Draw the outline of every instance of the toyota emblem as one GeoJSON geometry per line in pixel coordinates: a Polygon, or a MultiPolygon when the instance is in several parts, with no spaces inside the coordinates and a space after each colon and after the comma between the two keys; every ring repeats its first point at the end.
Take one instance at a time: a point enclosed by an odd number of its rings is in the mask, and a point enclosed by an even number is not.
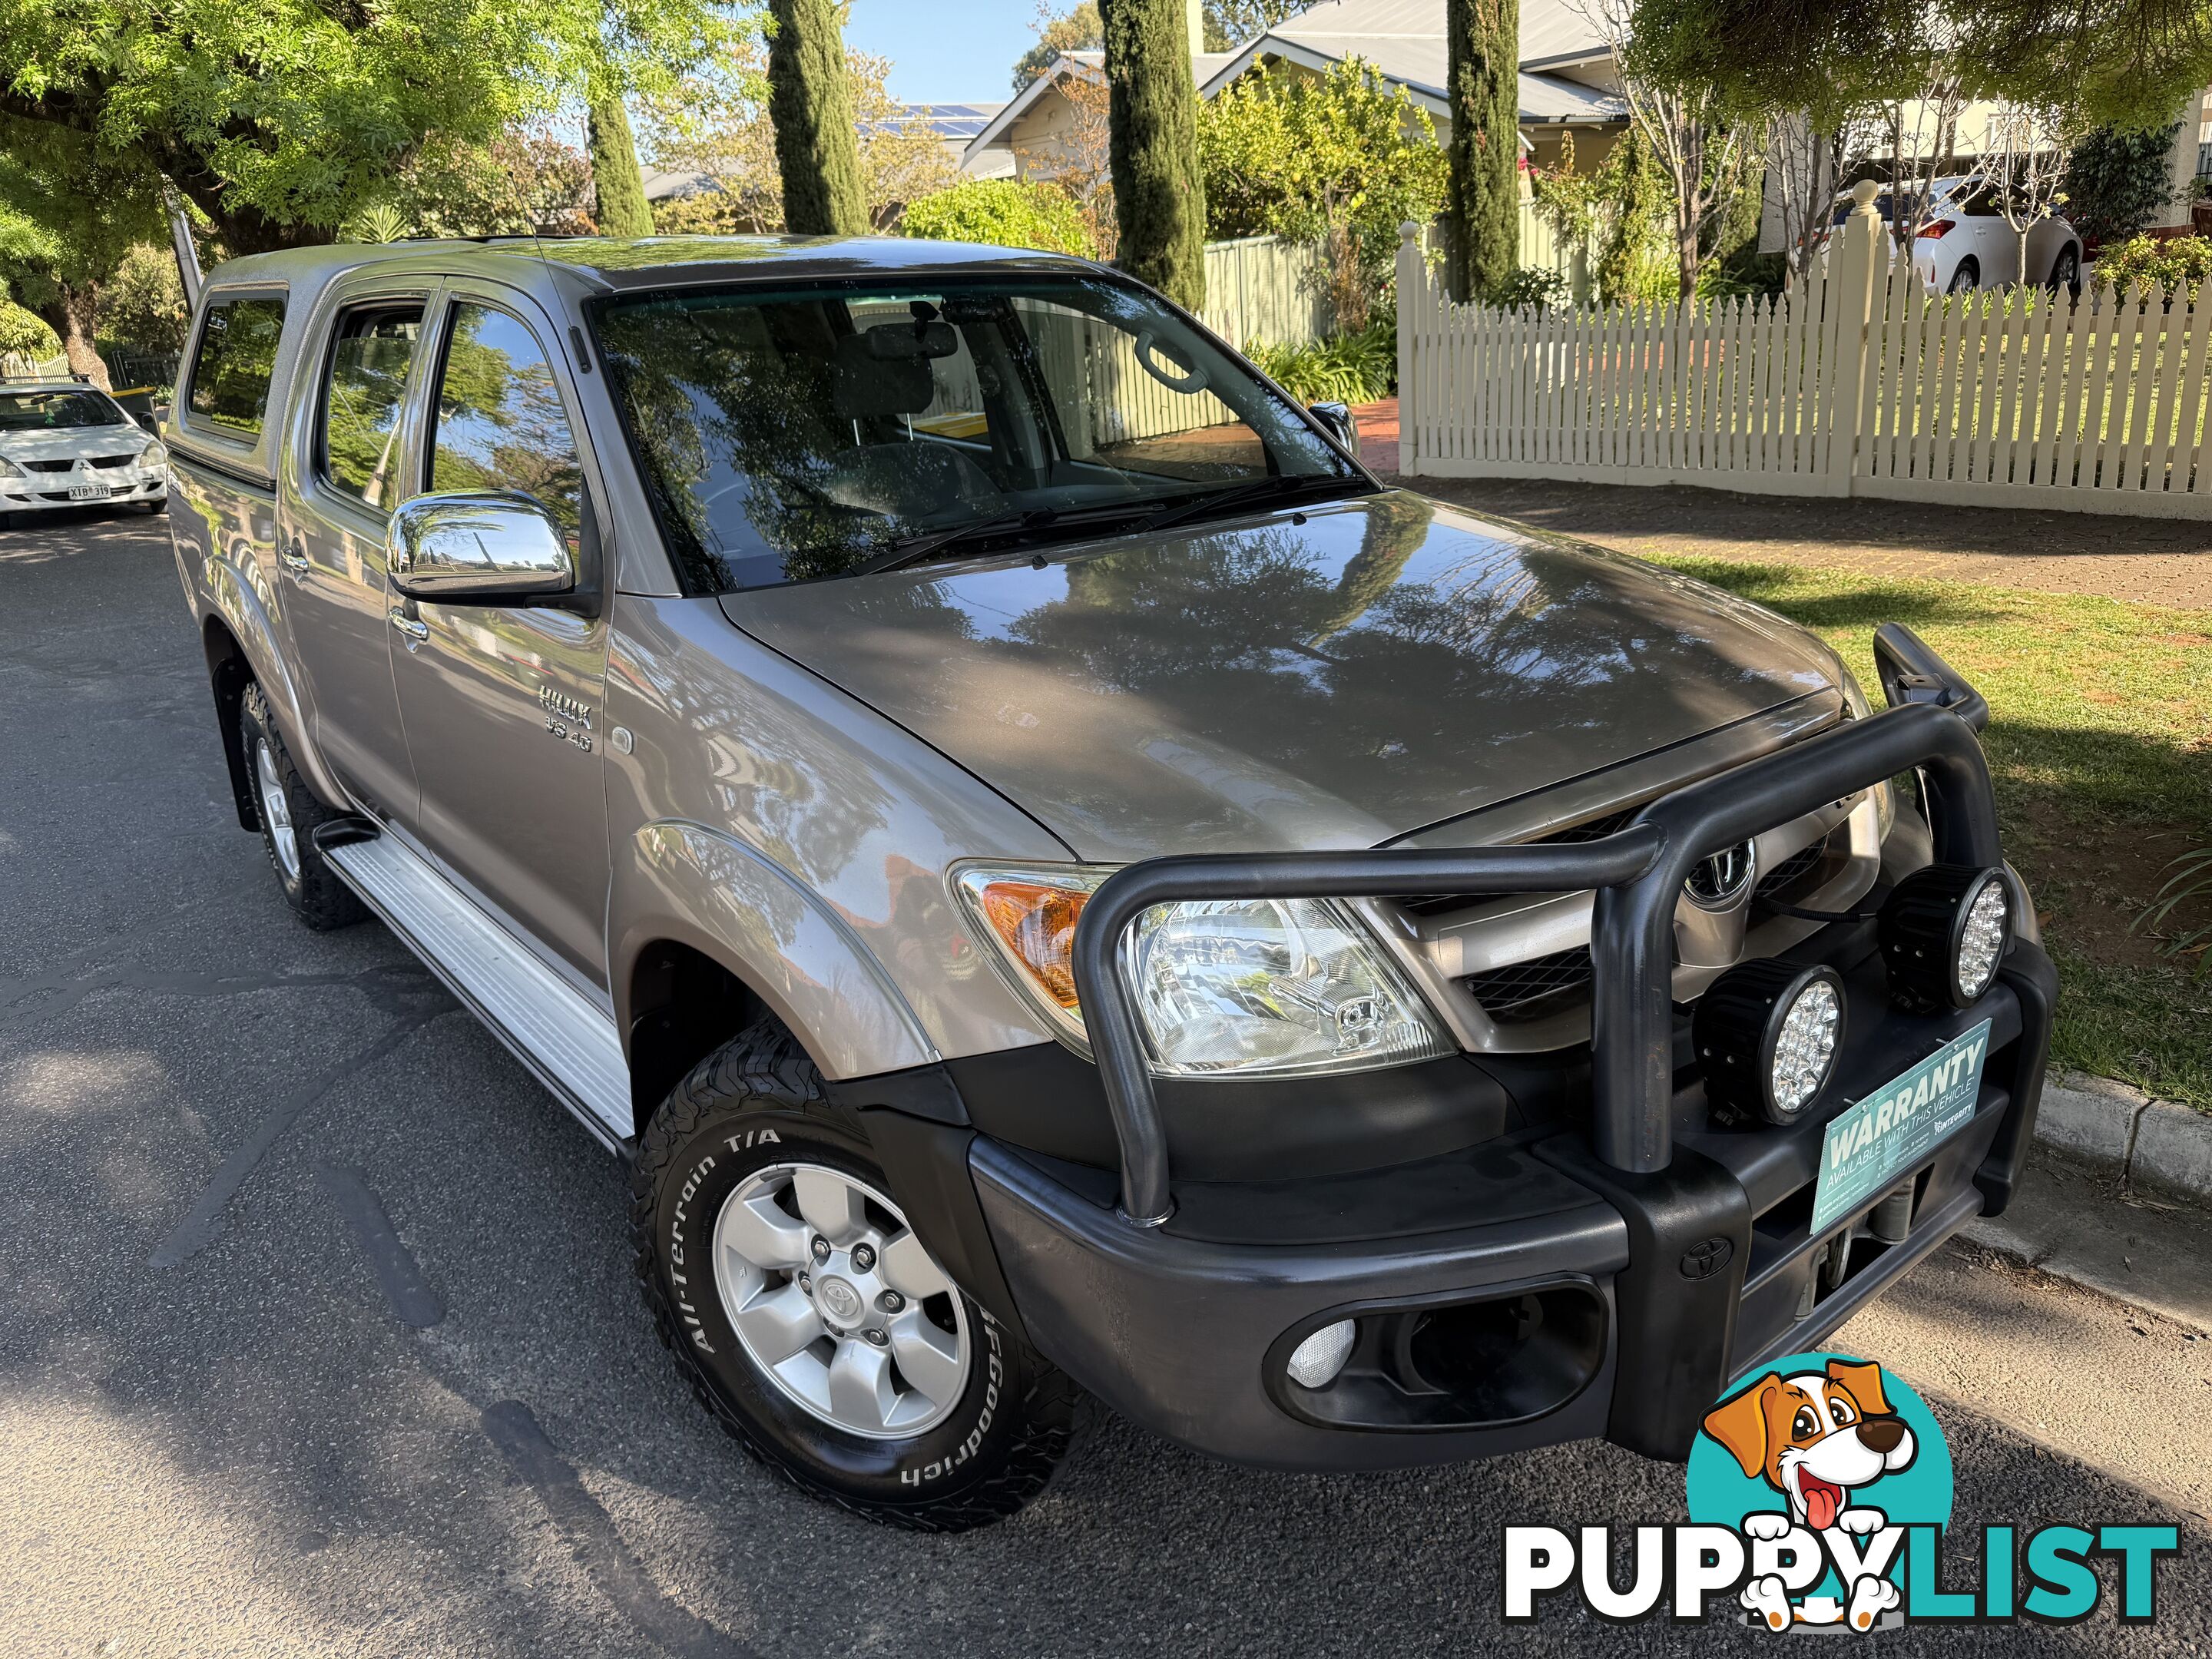
{"type": "Polygon", "coordinates": [[[1714,1237],[1700,1242],[1686,1250],[1680,1261],[1680,1270],[1684,1278],[1694,1282],[1710,1279],[1727,1266],[1734,1255],[1734,1244],[1726,1237],[1714,1237]]]}
{"type": "Polygon", "coordinates": [[[1696,865],[1685,882],[1685,890],[1692,901],[1705,908],[1717,909],[1731,908],[1749,890],[1756,874],[1756,843],[1748,840],[1707,857],[1696,865]]]}

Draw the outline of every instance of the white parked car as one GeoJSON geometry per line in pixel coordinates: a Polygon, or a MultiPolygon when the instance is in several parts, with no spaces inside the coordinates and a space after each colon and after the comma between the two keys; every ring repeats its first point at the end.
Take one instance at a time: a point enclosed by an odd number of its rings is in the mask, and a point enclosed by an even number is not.
{"type": "Polygon", "coordinates": [[[164,447],[109,395],[75,380],[0,383],[0,530],[11,527],[19,514],[90,504],[141,504],[153,514],[166,512],[168,484],[167,456],[164,447]]]}
{"type": "MultiPolygon", "coordinates": [[[[1912,239],[1913,264],[1923,283],[1945,293],[2007,286],[2021,280],[2019,237],[1999,209],[1999,180],[1977,174],[1943,178],[1934,182],[1929,220],[1912,239]]],[[[2026,282],[2052,288],[2078,286],[2084,257],[2081,239],[2069,222],[2054,214],[2031,225],[2027,237],[2026,282]]],[[[1887,191],[1875,199],[1875,211],[1887,221],[1893,217],[1893,198],[1887,191]]],[[[1839,199],[1834,220],[1839,225],[1853,204],[1847,197],[1839,199]]]]}

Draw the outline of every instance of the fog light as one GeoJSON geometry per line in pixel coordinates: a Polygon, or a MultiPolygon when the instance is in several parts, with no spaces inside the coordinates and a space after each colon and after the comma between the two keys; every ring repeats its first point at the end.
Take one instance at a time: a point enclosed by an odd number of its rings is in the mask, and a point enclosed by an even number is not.
{"type": "Polygon", "coordinates": [[[1295,1348],[1287,1363],[1287,1374],[1292,1381],[1307,1389],[1315,1390],[1327,1386],[1341,1372],[1353,1346],[1357,1328],[1353,1321],[1343,1320],[1323,1327],[1309,1335],[1295,1348]]]}
{"type": "Polygon", "coordinates": [[[1692,1021],[1692,1041],[1703,1069],[1709,1100],[1779,1124],[1795,1122],[1814,1103],[1832,1073],[1844,1030],[1843,982],[1833,969],[1769,958],[1741,963],[1717,979],[1699,1000],[1692,1021]]]}
{"type": "Polygon", "coordinates": [[[1990,989],[2003,957],[2010,932],[2011,897],[2001,869],[1936,864],[1916,872],[1900,882],[1880,912],[1878,933],[1893,1000],[1911,1009],[1968,1007],[1990,989]]]}

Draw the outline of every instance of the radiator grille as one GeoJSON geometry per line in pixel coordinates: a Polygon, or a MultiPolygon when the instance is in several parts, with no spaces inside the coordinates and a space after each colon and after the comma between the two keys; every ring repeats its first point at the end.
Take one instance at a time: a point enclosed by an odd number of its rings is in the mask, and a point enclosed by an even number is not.
{"type": "Polygon", "coordinates": [[[1528,1023],[1559,1012],[1581,997],[1594,979],[1591,954],[1588,947],[1579,947],[1488,969],[1460,981],[1494,1022],[1509,1024],[1528,1023]]]}

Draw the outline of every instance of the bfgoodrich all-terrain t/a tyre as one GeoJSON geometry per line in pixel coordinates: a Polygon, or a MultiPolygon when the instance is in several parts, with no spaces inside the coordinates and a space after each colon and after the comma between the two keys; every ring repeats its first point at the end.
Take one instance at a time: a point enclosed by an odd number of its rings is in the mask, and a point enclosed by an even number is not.
{"type": "Polygon", "coordinates": [[[755,1457],[803,1489],[868,1518],[918,1530],[957,1532],[1010,1515],[1042,1491],[1068,1448],[1087,1402],[1079,1389],[948,1279],[907,1225],[855,1116],[826,1101],[815,1068],[781,1027],[763,1022],[702,1060],[648,1123],[634,1172],[632,1218],[639,1273],[659,1331],[702,1404],[755,1457]]]}
{"type": "Polygon", "coordinates": [[[313,829],[339,815],[314,797],[292,761],[260,686],[249,684],[244,690],[239,714],[243,753],[268,857],[291,909],[311,928],[326,932],[362,921],[368,914],[360,900],[330,866],[311,839],[313,829]]]}

